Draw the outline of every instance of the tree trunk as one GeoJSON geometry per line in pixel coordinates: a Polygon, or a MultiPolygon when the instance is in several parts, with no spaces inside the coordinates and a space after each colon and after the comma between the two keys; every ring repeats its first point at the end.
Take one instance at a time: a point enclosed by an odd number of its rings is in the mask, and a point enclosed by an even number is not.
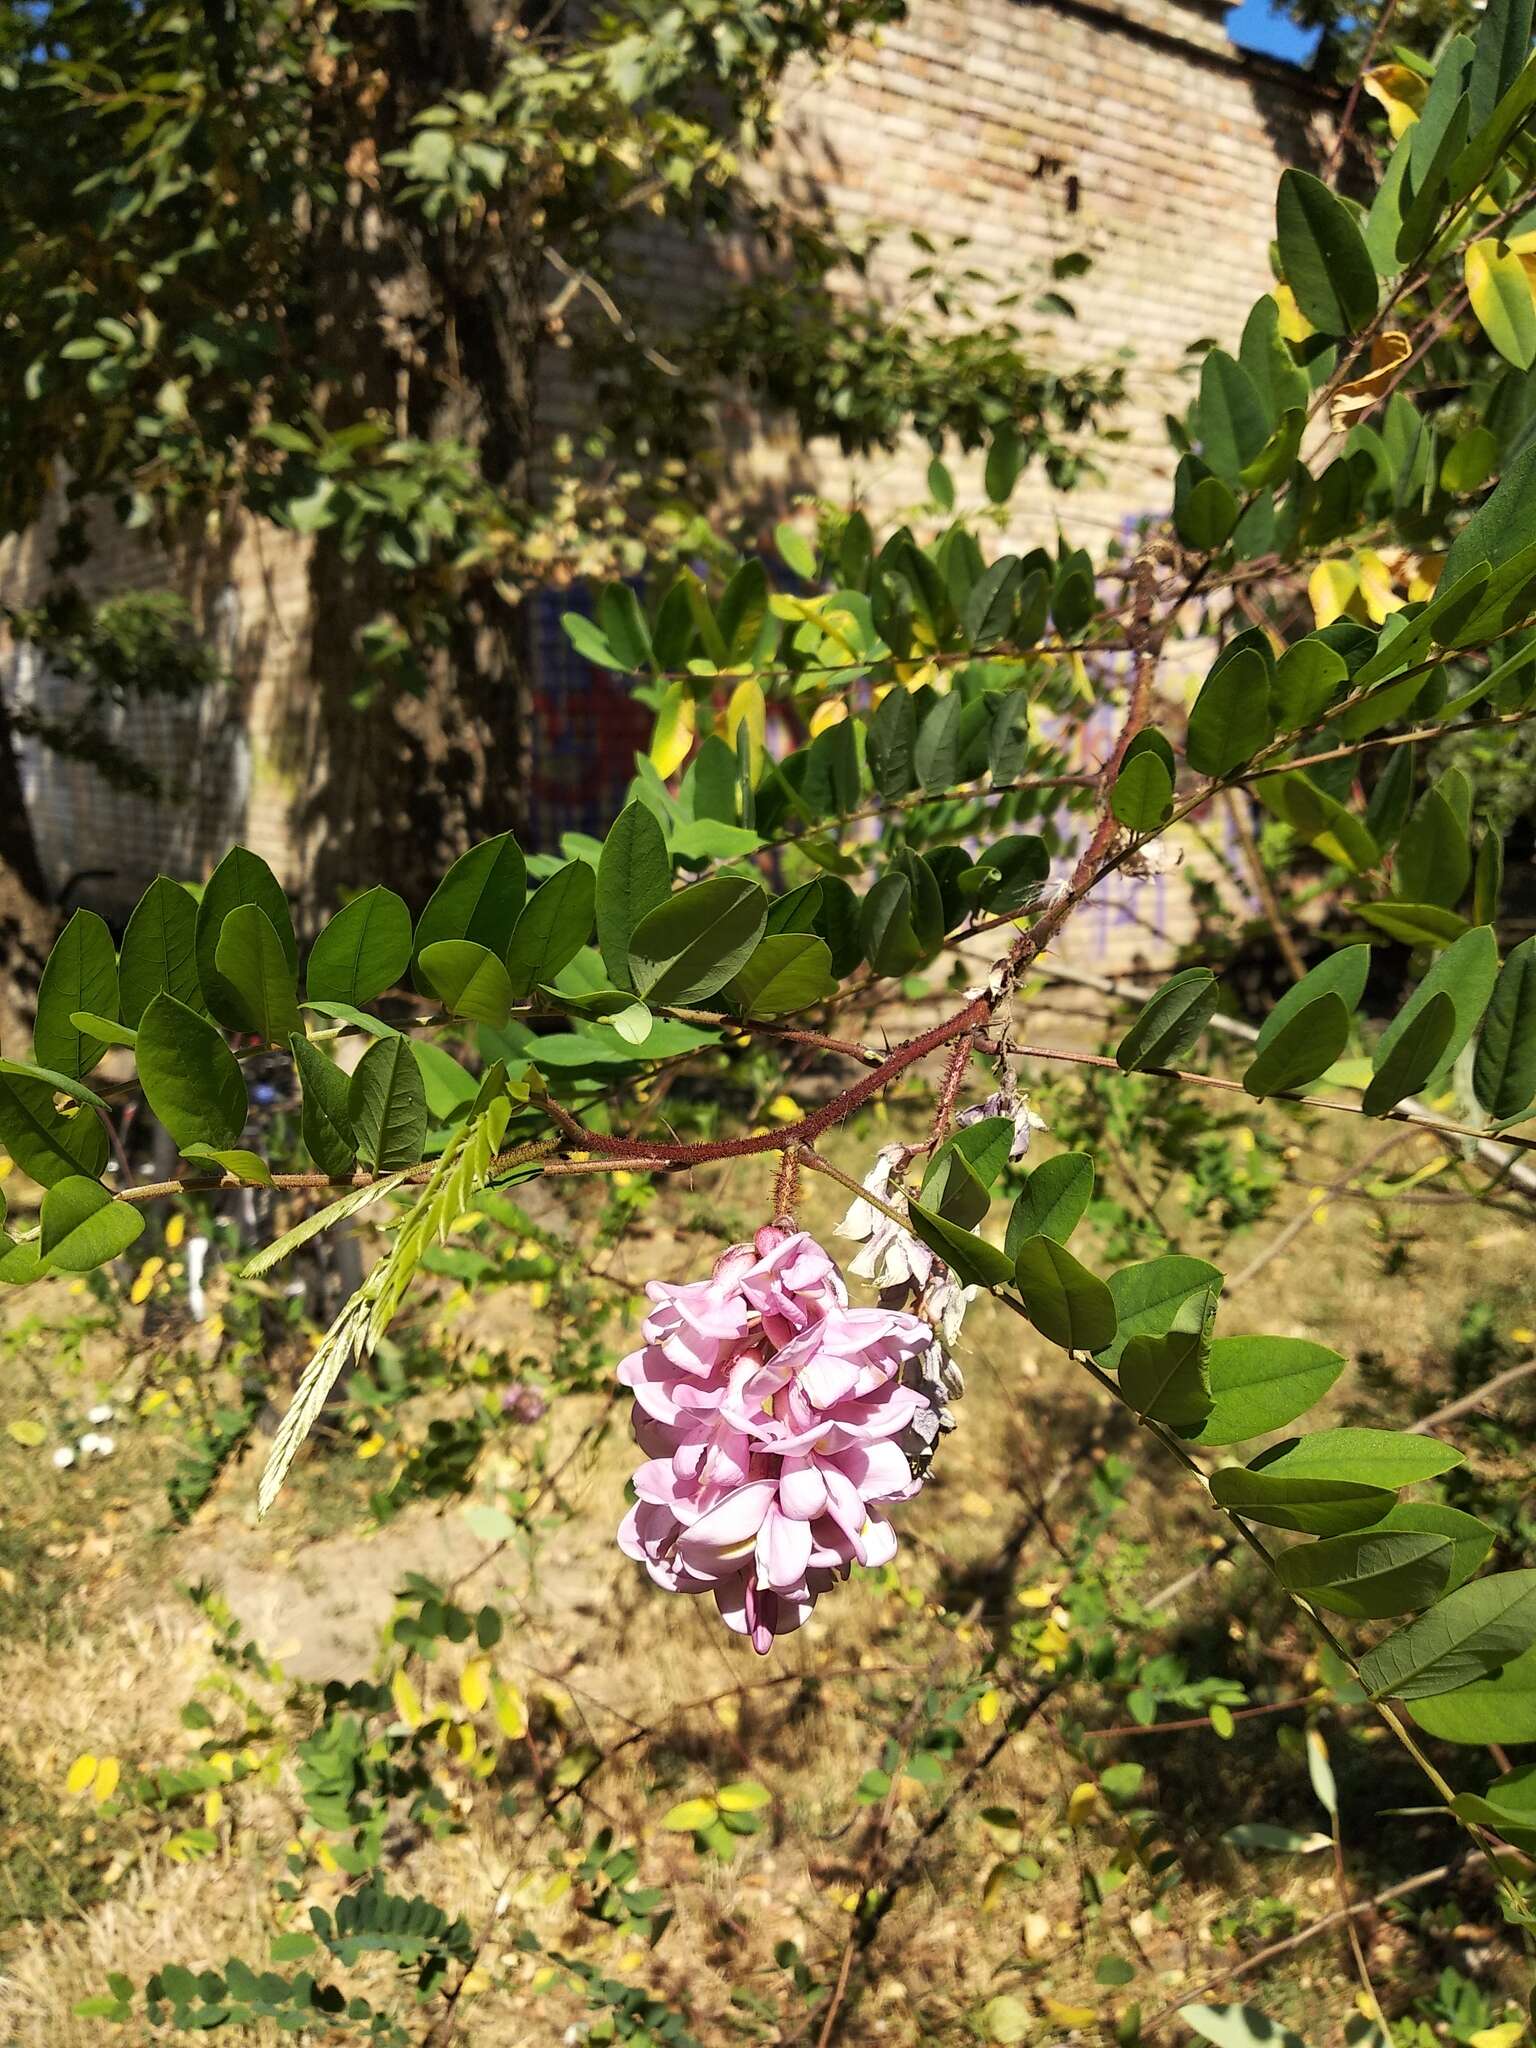
{"type": "MultiPolygon", "coordinates": [[[[358,647],[369,620],[401,607],[403,577],[368,558],[348,561],[324,529],[312,548],[307,676],[267,748],[294,790],[289,827],[301,855],[295,891],[306,922],[335,908],[343,890],[382,881],[418,905],[453,857],[474,839],[519,826],[524,814],[525,637],[520,612],[498,592],[491,568],[474,578],[441,646],[430,655],[427,687],[414,694],[370,670],[358,647]]],[[[447,230],[410,240],[383,218],[363,180],[351,208],[329,217],[313,253],[318,353],[338,365],[336,419],[350,422],[368,408],[394,420],[403,438],[465,444],[475,451],[487,484],[514,502],[526,501],[535,436],[535,378],[541,330],[538,239],[523,221],[492,216],[463,232],[447,230]]],[[[414,113],[453,90],[487,89],[495,78],[500,9],[476,0],[439,0],[426,14],[377,16],[377,71],[390,81],[370,117],[365,140],[381,156],[410,138],[414,113]]],[[[344,135],[357,124],[355,86],[340,80],[336,100],[316,117],[344,135]]],[[[430,575],[421,578],[421,595],[433,598],[430,575]]]]}
{"type": "Polygon", "coordinates": [[[8,711],[0,693],[0,1048],[11,1053],[30,1037],[38,980],[60,922],[49,894],[26,806],[8,711]]]}

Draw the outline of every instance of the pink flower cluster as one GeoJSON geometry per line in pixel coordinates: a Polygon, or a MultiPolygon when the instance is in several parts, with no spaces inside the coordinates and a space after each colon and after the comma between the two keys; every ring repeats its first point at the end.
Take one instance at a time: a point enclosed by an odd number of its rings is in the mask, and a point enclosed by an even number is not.
{"type": "Polygon", "coordinates": [[[760,1653],[807,1619],[818,1596],[847,1575],[853,1562],[877,1566],[893,1557],[897,1541],[881,1507],[919,1490],[901,1440],[929,1399],[901,1379],[934,1343],[933,1328],[913,1315],[883,1308],[850,1308],[842,1276],[825,1250],[808,1234],[770,1226],[723,1254],[708,1281],[677,1285],[652,1281],[642,1348],[621,1361],[618,1377],[634,1393],[633,1432],[647,1459],[633,1477],[637,1500],[619,1529],[619,1546],[668,1591],[712,1592],[723,1618],[760,1653]]]}

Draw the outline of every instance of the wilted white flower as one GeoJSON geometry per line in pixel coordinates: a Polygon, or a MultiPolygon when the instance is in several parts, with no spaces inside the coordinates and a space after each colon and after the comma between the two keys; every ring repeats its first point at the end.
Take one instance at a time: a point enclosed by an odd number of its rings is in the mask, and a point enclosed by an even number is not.
{"type": "Polygon", "coordinates": [[[927,1287],[922,1304],[925,1316],[934,1326],[944,1346],[952,1347],[958,1339],[968,1305],[978,1290],[973,1286],[961,1286],[947,1270],[942,1277],[934,1276],[927,1287]]]}
{"type": "Polygon", "coordinates": [[[1010,1148],[1010,1159],[1016,1161],[1024,1157],[1029,1150],[1033,1131],[1047,1129],[1046,1121],[1030,1108],[1027,1092],[1008,1087],[993,1093],[981,1103],[962,1111],[955,1119],[957,1128],[966,1127],[991,1117],[1006,1117],[1013,1122],[1015,1135],[1010,1148]]]}
{"type": "Polygon", "coordinates": [[[79,1448],[82,1453],[99,1457],[110,1456],[115,1449],[115,1439],[108,1435],[86,1432],[79,1441],[79,1448]]]}
{"type": "Polygon", "coordinates": [[[88,1411],[87,1420],[94,1424],[104,1423],[113,1420],[115,1411],[112,1405],[103,1403],[95,1406],[88,1411]]]}
{"type": "Polygon", "coordinates": [[[848,1273],[871,1282],[883,1296],[893,1292],[902,1294],[925,1285],[933,1270],[934,1256],[927,1246],[891,1218],[881,1217],[875,1231],[863,1249],[848,1265],[848,1273]]]}
{"type": "Polygon", "coordinates": [[[1150,879],[1173,871],[1182,865],[1184,857],[1183,848],[1171,844],[1165,839],[1156,839],[1139,848],[1123,864],[1123,874],[1134,879],[1150,879]]]}
{"type": "MultiPolygon", "coordinates": [[[[885,1211],[860,1198],[851,1205],[838,1228],[838,1234],[863,1244],[865,1248],[849,1263],[848,1273],[871,1282],[882,1293],[903,1295],[925,1285],[933,1269],[934,1257],[928,1248],[885,1211]]],[[[900,1172],[909,1154],[901,1146],[883,1148],[862,1184],[867,1193],[890,1208],[905,1212],[906,1199],[899,1183],[900,1172]]]]}
{"type": "Polygon", "coordinates": [[[52,1462],[56,1469],[63,1470],[69,1468],[76,1462],[76,1451],[72,1446],[61,1446],[55,1449],[52,1455],[52,1462]]]}
{"type": "MultiPolygon", "coordinates": [[[[877,1155],[875,1163],[862,1182],[863,1188],[878,1201],[890,1204],[892,1191],[900,1164],[905,1157],[904,1148],[892,1146],[882,1149],[877,1155]]],[[[857,1242],[865,1242],[888,1220],[870,1201],[855,1199],[836,1230],[836,1234],[857,1242]]]]}

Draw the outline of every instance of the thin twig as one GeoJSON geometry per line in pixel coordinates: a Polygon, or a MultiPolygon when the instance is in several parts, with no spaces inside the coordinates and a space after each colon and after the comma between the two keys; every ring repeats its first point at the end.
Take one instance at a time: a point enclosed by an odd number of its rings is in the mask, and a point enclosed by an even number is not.
{"type": "Polygon", "coordinates": [[[1473,1852],[1402,1881],[1348,1907],[1330,1913],[1297,1932],[1272,1943],[1181,1992],[1178,2000],[1158,2009],[1143,2022],[1141,2031],[1145,2036],[1175,2017],[1183,2006],[1202,2000],[1213,1989],[1248,1975],[1352,1919],[1452,1877],[1471,1866],[1487,1860],[1480,1852],[1473,1852]]]}

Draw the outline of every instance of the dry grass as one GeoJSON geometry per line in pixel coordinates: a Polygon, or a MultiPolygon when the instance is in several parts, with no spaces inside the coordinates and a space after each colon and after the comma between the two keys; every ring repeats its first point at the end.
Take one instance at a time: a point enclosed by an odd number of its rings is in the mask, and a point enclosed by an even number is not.
{"type": "MultiPolygon", "coordinates": [[[[291,1761],[230,1791],[208,1860],[173,1863],[164,1844],[188,1814],[99,1818],[63,1794],[64,1771],[81,1750],[153,1767],[186,1760],[203,1737],[178,1716],[217,1673],[208,1627],[175,1585],[196,1576],[218,1583],[244,1624],[301,1679],[366,1671],[403,1572],[467,1581],[462,1598],[498,1600],[510,1624],[497,1661],[535,1703],[536,1765],[523,1751],[492,1789],[445,1768],[464,1826],[440,1841],[405,1829],[391,1845],[389,1879],[490,1931],[457,2037],[466,2044],[555,2043],[580,2013],[564,1992],[541,1990],[513,1938],[522,1926],[672,2000],[701,2040],[812,2039],[772,1950],[791,1939],[825,1978],[844,1944],[881,1809],[851,1800],[919,1686],[960,1682],[989,1638],[1005,1646],[1047,1614],[1104,1459],[1134,1457],[1136,1473],[1099,1549],[1115,1585],[1143,1600],[1209,1553],[1199,1501],[1139,1445],[1093,1387],[1024,1324],[988,1302],[967,1323],[965,1423],[921,1499],[906,1512],[899,1578],[846,1587],[761,1665],[701,1605],[655,1595],[609,1541],[632,1453],[618,1429],[564,1470],[560,1511],[535,1562],[511,1546],[490,1560],[455,1508],[415,1507],[368,1534],[351,1460],[313,1460],[269,1526],[252,1524],[253,1460],[229,1476],[189,1530],[167,1535],[159,1496],[170,1448],[152,1426],[127,1427],[111,1467],[68,1475],[9,1445],[0,1548],[20,1622],[0,1654],[5,1782],[24,1791],[3,1838],[8,1869],[47,1867],[49,1907],[0,1933],[0,2037],[12,2048],[93,2048],[109,2031],[70,2012],[116,1968],[140,1981],[159,1962],[265,1964],[284,1847],[303,1818],[291,1761]],[[577,1917],[565,1880],[578,1852],[539,1818],[536,1772],[582,1741],[605,1755],[583,1792],[587,1822],[641,1846],[641,1881],[667,1887],[676,1918],[653,1953],[577,1917]],[[769,1829],[723,1866],[656,1824],[671,1802],[747,1774],[773,1792],[769,1829]],[[779,2033],[731,1998],[741,1986],[792,2017],[779,2033]]],[[[1106,1889],[1119,1833],[1106,1812],[1071,1830],[1066,1800],[1088,1774],[1070,1724],[1125,1719],[1120,1681],[1107,1704],[1081,1681],[1008,1744],[914,1860],[848,2008],[847,2043],[984,2038],[983,2007],[1000,1990],[1022,1995],[1040,2041],[1066,2037],[1074,2005],[1106,2013],[1135,1996],[1149,2015],[1259,1944],[1261,1924],[1306,1924],[1337,1903],[1327,1858],[1240,1859],[1218,1839],[1233,1821],[1260,1816],[1315,1827],[1303,1773],[1258,1719],[1224,1745],[1208,1729],[1094,1746],[1095,1763],[1133,1758],[1148,1772],[1141,1797],[1184,1862],[1185,1880],[1154,1913],[1140,1878],[1106,1889]],[[1007,1838],[982,1810],[1015,1809],[1039,1879],[986,1895],[1007,1838]],[[1128,1992],[1096,1986],[1093,1966],[1112,1949],[1138,1968],[1128,1992]],[[1239,1941],[1215,1924],[1234,1911],[1251,1923],[1239,1941]]],[[[1374,1240],[1366,1212],[1337,1200],[1242,1291],[1225,1326],[1318,1336],[1352,1357],[1332,1406],[1337,1420],[1402,1420],[1463,1392],[1468,1312],[1486,1309],[1491,1342],[1536,1319],[1524,1217],[1461,1207],[1400,1209],[1407,1242],[1374,1240]]],[[[1127,1654],[1180,1648],[1197,1672],[1221,1667],[1269,1697],[1305,1693],[1317,1673],[1309,1649],[1244,1566],[1208,1571],[1151,1621],[1122,1631],[1127,1654]]],[[[1335,1732],[1354,1886],[1362,1892],[1442,1859],[1452,1845],[1438,1824],[1376,1816],[1410,1790],[1380,1746],[1335,1732]]],[[[1487,1894],[1468,1879],[1434,1928],[1365,1923],[1378,1990],[1398,2007],[1448,1963],[1494,1987],[1514,1976],[1487,1894]]],[[[1300,1948],[1254,1982],[1251,1995],[1319,2048],[1339,2042],[1357,1991],[1347,1951],[1331,1936],[1300,1948]]],[[[971,1708],[960,1760],[937,1795],[905,1777],[891,1798],[881,1869],[894,1870],[996,1726],[971,1708]]],[[[1278,1211],[1226,1258],[1235,1272],[1338,1170],[1331,1157],[1302,1152],[1278,1211]]],[[[660,1230],[621,1259],[630,1274],[702,1263],[703,1252],[660,1230]]],[[[1517,1454],[1469,1417],[1457,1431],[1484,1469],[1518,1478],[1517,1454]]],[[[557,1463],[602,1405],[583,1395],[558,1414],[557,1463]]],[[[307,1727],[315,1701],[254,1685],[292,1734],[307,1727]]],[[[82,1373],[105,1387],[132,1375],[131,1341],[119,1359],[94,1352],[82,1373]]],[[[822,1181],[806,1194],[812,1226],[830,1227],[844,1198],[822,1181]]],[[[4,1413],[22,1412],[31,1392],[11,1345],[4,1413]]],[[[345,1881],[309,1863],[306,1900],[332,1903],[345,1881]]],[[[753,1190],[732,1181],[713,1199],[750,1208],[753,1190]]],[[[452,1666],[429,1673],[429,1695],[452,1697],[452,1666]]],[[[1393,1168],[1428,1157],[1429,1140],[1409,1139],[1393,1168]]],[[[1027,1689],[1031,1674],[1015,1660],[999,1684],[1027,1689]]]]}

